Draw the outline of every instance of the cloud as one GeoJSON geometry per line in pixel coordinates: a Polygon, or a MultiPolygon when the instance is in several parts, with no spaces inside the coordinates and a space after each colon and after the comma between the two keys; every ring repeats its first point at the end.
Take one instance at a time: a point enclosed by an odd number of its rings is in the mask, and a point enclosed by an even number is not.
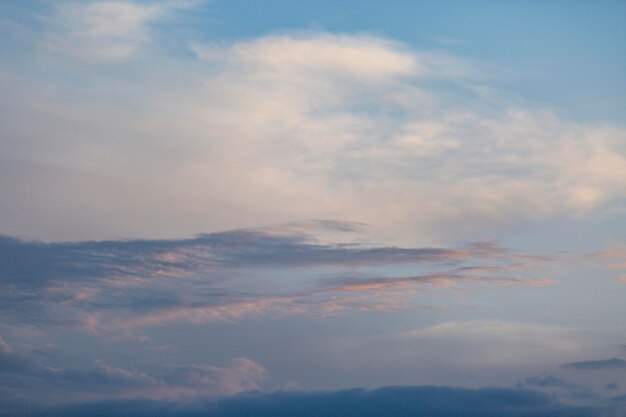
{"type": "Polygon", "coordinates": [[[181,387],[194,395],[210,393],[215,394],[233,394],[244,391],[253,391],[260,390],[262,384],[267,378],[267,371],[261,366],[250,359],[242,358],[230,360],[228,367],[222,368],[207,366],[202,367],[194,366],[180,367],[167,370],[161,374],[161,379],[168,385],[174,387],[181,387]]]}
{"type": "Polygon", "coordinates": [[[606,400],[607,398],[603,398],[588,385],[590,381],[586,381],[585,385],[579,385],[565,380],[554,375],[541,375],[524,379],[523,381],[518,384],[518,387],[533,389],[550,395],[562,402],[572,404],[577,404],[596,405],[606,400]]]}
{"type": "Polygon", "coordinates": [[[464,267],[436,273],[417,276],[399,277],[353,278],[342,278],[333,281],[338,283],[334,289],[338,291],[354,291],[377,290],[409,288],[419,286],[424,286],[428,285],[444,287],[462,283],[466,283],[500,285],[523,284],[528,285],[547,285],[552,283],[551,280],[543,278],[532,278],[509,276],[489,276],[488,274],[492,272],[510,272],[519,269],[519,267],[483,266],[481,267],[464,267]]]}
{"type": "Polygon", "coordinates": [[[618,369],[626,369],[626,360],[615,358],[611,359],[598,360],[588,361],[584,361],[568,363],[561,365],[562,367],[567,369],[584,370],[595,370],[618,369]]]}
{"type": "MultiPolygon", "coordinates": [[[[259,229],[246,229],[201,235],[187,239],[155,240],[101,241],[47,243],[23,241],[9,236],[0,236],[0,260],[6,273],[3,281],[24,285],[52,280],[63,281],[121,277],[139,279],[157,276],[174,277],[184,277],[220,267],[230,268],[257,267],[345,267],[452,262],[489,257],[509,257],[505,248],[480,243],[458,248],[413,248],[370,246],[355,244],[318,243],[309,235],[270,228],[269,230],[259,229]]],[[[333,221],[330,226],[336,230],[342,223],[333,221]]]]}
{"type": "Polygon", "coordinates": [[[413,76],[421,73],[421,66],[417,59],[407,51],[403,45],[376,37],[322,34],[309,35],[305,34],[299,35],[295,34],[288,36],[268,36],[253,40],[238,43],[227,49],[209,45],[194,45],[193,49],[200,58],[212,61],[227,61],[229,65],[257,72],[271,78],[289,81],[301,80],[305,77],[339,77],[346,81],[353,76],[366,81],[380,82],[398,75],[408,75],[413,76]]]}
{"type": "Polygon", "coordinates": [[[65,406],[40,410],[25,415],[33,417],[44,417],[87,415],[98,409],[98,415],[105,417],[125,415],[132,415],[137,417],[153,415],[187,417],[203,415],[207,417],[268,416],[285,416],[289,415],[326,417],[343,416],[354,416],[365,417],[386,414],[400,417],[407,416],[426,415],[434,417],[450,417],[460,415],[471,417],[537,417],[541,416],[566,417],[595,417],[622,410],[618,406],[574,407],[561,404],[548,396],[536,392],[525,390],[486,388],[478,390],[448,387],[419,386],[415,387],[389,387],[372,390],[357,389],[331,392],[287,392],[248,394],[228,398],[188,403],[158,402],[141,400],[119,401],[106,401],[65,406]]]}
{"type": "MultiPolygon", "coordinates": [[[[417,51],[392,40],[367,35],[310,32],[274,34],[245,40],[194,45],[202,59],[181,58],[181,50],[159,52],[168,69],[157,65],[125,67],[126,71],[97,76],[77,68],[61,70],[69,80],[80,75],[81,86],[15,72],[0,79],[2,98],[2,188],[15,197],[0,202],[3,233],[17,233],[54,240],[144,236],[185,236],[202,229],[210,231],[333,216],[372,225],[370,232],[378,241],[429,242],[453,236],[457,239],[491,236],[494,230],[557,216],[576,217],[613,207],[624,198],[626,167],[623,130],[620,126],[575,123],[558,118],[548,110],[516,105],[478,91],[490,78],[465,60],[417,51]],[[453,74],[462,61],[481,77],[453,74]]],[[[164,15],[164,3],[100,3],[72,4],[64,19],[73,22],[50,42],[119,62],[133,55],[149,36],[149,24],[164,15]],[[119,16],[128,8],[120,22],[107,16],[119,16]]]]}
{"type": "Polygon", "coordinates": [[[449,362],[456,366],[472,368],[479,363],[483,373],[490,368],[495,369],[526,363],[529,370],[538,367],[537,351],[541,351],[541,359],[543,368],[552,362],[581,352],[584,347],[574,328],[535,323],[497,320],[470,320],[468,321],[448,321],[424,328],[396,334],[396,338],[407,343],[420,344],[420,346],[431,346],[435,355],[440,356],[444,351],[450,355],[449,362]],[[457,349],[462,345],[463,349],[457,349]]]}
{"type": "Polygon", "coordinates": [[[49,27],[42,44],[45,49],[79,61],[93,64],[114,63],[130,58],[142,47],[149,43],[151,39],[150,24],[162,19],[178,8],[190,5],[180,1],[143,3],[131,1],[89,1],[85,2],[65,1],[54,5],[53,14],[48,19],[49,27]]]}
{"type": "Polygon", "coordinates": [[[230,395],[242,392],[260,390],[269,377],[265,368],[248,358],[234,358],[222,367],[207,365],[163,366],[142,371],[126,369],[114,366],[102,360],[96,360],[91,369],[55,368],[41,365],[35,358],[30,358],[13,352],[5,345],[0,354],[0,398],[16,400],[23,398],[37,398],[41,404],[55,404],[91,400],[99,398],[133,398],[178,399],[195,398],[199,396],[207,396],[230,395]]]}
{"type": "Polygon", "coordinates": [[[552,388],[575,389],[580,388],[574,384],[568,383],[557,377],[553,375],[549,375],[547,376],[537,376],[528,378],[523,381],[524,385],[543,388],[552,388]]]}
{"type": "Polygon", "coordinates": [[[626,259],[626,247],[624,244],[620,244],[600,251],[597,251],[591,254],[592,258],[599,262],[602,267],[612,269],[618,271],[617,280],[626,283],[626,259]]]}
{"type": "Polygon", "coordinates": [[[14,352],[4,341],[0,336],[0,373],[26,372],[31,369],[32,365],[29,359],[25,356],[17,352],[14,352]]]}
{"type": "Polygon", "coordinates": [[[322,242],[311,231],[320,229],[343,233],[354,232],[354,224],[335,221],[330,222],[318,221],[305,224],[307,233],[295,230],[300,225],[274,226],[263,229],[246,229],[200,235],[186,239],[99,241],[44,243],[25,241],[9,237],[0,237],[0,264],[5,272],[0,282],[4,290],[0,296],[5,325],[46,327],[52,325],[78,326],[90,332],[133,335],[133,329],[171,322],[189,322],[193,323],[237,320],[247,317],[304,314],[322,316],[352,311],[373,311],[404,308],[433,308],[409,299],[412,294],[428,294],[438,288],[477,285],[545,285],[551,281],[536,275],[535,268],[553,260],[548,256],[517,253],[491,242],[471,243],[452,248],[377,246],[371,244],[322,242]],[[307,278],[288,290],[281,286],[266,286],[260,291],[246,290],[251,284],[267,279],[267,275],[296,274],[307,278]],[[418,274],[403,276],[381,275],[380,270],[389,267],[417,270],[418,274]]]}

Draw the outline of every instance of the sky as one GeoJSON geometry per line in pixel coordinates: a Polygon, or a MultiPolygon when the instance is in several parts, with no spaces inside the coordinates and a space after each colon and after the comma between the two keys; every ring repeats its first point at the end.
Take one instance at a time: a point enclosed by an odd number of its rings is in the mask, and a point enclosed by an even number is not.
{"type": "Polygon", "coordinates": [[[131,1],[7,0],[0,7],[0,416],[74,416],[97,412],[103,416],[367,416],[390,412],[395,416],[626,416],[626,7],[622,1],[286,1],[212,0],[131,1]]]}

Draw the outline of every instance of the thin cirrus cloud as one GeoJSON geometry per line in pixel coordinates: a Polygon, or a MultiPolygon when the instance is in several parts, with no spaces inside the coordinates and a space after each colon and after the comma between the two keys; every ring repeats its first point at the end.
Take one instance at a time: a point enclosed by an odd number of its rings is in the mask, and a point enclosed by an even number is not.
{"type": "MultiPolygon", "coordinates": [[[[320,242],[314,235],[273,228],[240,230],[201,235],[191,239],[169,240],[98,241],[52,243],[30,242],[4,236],[0,242],[0,261],[6,274],[2,276],[2,309],[8,323],[38,326],[59,325],[77,326],[96,332],[131,333],[132,329],[172,322],[206,322],[238,320],[245,317],[300,314],[327,315],[350,311],[435,307],[416,303],[409,298],[414,294],[428,295],[439,288],[485,285],[545,285],[551,283],[535,270],[551,261],[550,257],[517,253],[490,242],[479,242],[453,248],[422,248],[377,246],[354,243],[320,242]],[[265,278],[257,275],[264,271],[309,276],[299,286],[286,289],[275,283],[267,285],[262,292],[246,290],[250,283],[257,283],[265,278]],[[382,275],[380,268],[410,268],[419,273],[407,276],[382,275]]],[[[352,225],[335,221],[311,223],[323,229],[352,231],[352,225]]]]}
{"type": "Polygon", "coordinates": [[[600,263],[604,267],[618,271],[617,280],[626,283],[626,245],[621,244],[599,251],[595,252],[590,256],[600,263]]]}
{"type": "MultiPolygon", "coordinates": [[[[6,101],[2,104],[2,185],[18,199],[0,202],[4,230],[49,240],[186,236],[201,230],[209,231],[306,219],[336,217],[371,224],[374,237],[402,242],[431,242],[451,235],[468,237],[489,235],[488,231],[556,215],[579,216],[614,207],[624,197],[626,166],[623,128],[607,124],[581,124],[558,118],[550,110],[512,104],[488,88],[491,78],[503,76],[477,63],[444,54],[414,50],[403,44],[372,35],[293,32],[227,42],[189,42],[189,53],[184,59],[165,48],[151,52],[169,62],[165,69],[142,63],[114,75],[95,74],[71,65],[59,71],[83,79],[80,89],[51,77],[36,80],[9,70],[0,80],[6,101]],[[16,183],[35,191],[27,195],[15,191],[16,183]],[[29,120],[39,120],[36,129],[29,120]],[[59,84],[63,88],[42,88],[59,84]]],[[[58,6],[81,9],[70,16],[81,22],[75,39],[103,38],[104,48],[84,48],[99,54],[123,57],[139,49],[148,35],[149,22],[173,16],[176,8],[159,4],[102,2],[58,6]],[[114,27],[97,16],[130,7],[132,11],[114,27]],[[97,9],[89,19],[84,10],[97,9]]],[[[69,46],[75,36],[66,32],[56,46],[69,52],[82,49],[69,46]]]]}

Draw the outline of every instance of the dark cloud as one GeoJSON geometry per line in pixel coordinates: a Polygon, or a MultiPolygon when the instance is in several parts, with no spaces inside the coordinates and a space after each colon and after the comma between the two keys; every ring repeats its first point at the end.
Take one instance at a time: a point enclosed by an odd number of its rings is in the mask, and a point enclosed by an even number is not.
{"type": "Polygon", "coordinates": [[[533,377],[527,378],[518,385],[521,388],[528,388],[546,393],[555,396],[555,398],[560,399],[569,403],[572,402],[579,404],[595,404],[602,401],[600,395],[589,388],[568,382],[560,378],[553,375],[542,375],[533,377]]]}
{"type": "Polygon", "coordinates": [[[610,382],[612,383],[609,383],[604,387],[608,390],[618,390],[620,387],[619,383],[615,382],[610,382]]]}
{"type": "Polygon", "coordinates": [[[528,378],[523,381],[523,385],[541,388],[553,388],[572,389],[576,389],[580,388],[577,385],[569,383],[553,375],[549,375],[547,376],[537,376],[528,378]]]}
{"type": "Polygon", "coordinates": [[[574,407],[561,404],[549,396],[532,391],[511,389],[484,389],[476,390],[460,388],[423,386],[419,387],[390,387],[373,390],[356,389],[332,392],[289,392],[245,394],[233,397],[187,403],[142,400],[108,401],[70,405],[38,410],[23,415],[33,417],[67,417],[80,416],[119,417],[123,416],[142,417],[152,416],[173,417],[262,417],[266,416],[279,417],[378,417],[383,416],[406,417],[410,416],[449,417],[463,416],[468,417],[592,417],[616,414],[623,411],[617,407],[574,407]]]}
{"type": "Polygon", "coordinates": [[[626,360],[616,358],[599,360],[587,361],[583,361],[564,364],[560,366],[567,369],[586,370],[592,370],[615,369],[626,369],[626,360]]]}

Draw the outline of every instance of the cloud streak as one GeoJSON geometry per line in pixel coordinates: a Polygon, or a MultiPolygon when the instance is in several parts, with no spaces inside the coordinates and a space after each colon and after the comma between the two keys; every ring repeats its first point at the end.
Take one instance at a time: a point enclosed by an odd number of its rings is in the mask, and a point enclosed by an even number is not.
{"type": "Polygon", "coordinates": [[[613,358],[611,359],[584,361],[568,363],[561,365],[564,369],[585,370],[595,370],[618,369],[626,369],[626,360],[618,358],[613,358]]]}
{"type": "MultiPolygon", "coordinates": [[[[368,245],[353,243],[319,242],[314,235],[294,231],[292,224],[286,230],[276,226],[268,229],[247,229],[201,235],[188,239],[166,240],[100,241],[54,243],[29,242],[7,237],[0,238],[0,263],[5,271],[0,282],[3,290],[1,307],[5,314],[5,324],[25,323],[36,326],[59,325],[82,326],[86,330],[130,333],[132,328],[157,325],[174,321],[193,322],[231,321],[270,314],[280,316],[298,314],[326,315],[349,311],[428,307],[410,300],[412,294],[428,295],[434,289],[478,285],[544,285],[552,282],[536,274],[535,268],[549,261],[549,257],[516,253],[490,242],[479,242],[453,248],[418,248],[368,245]],[[287,291],[274,284],[261,292],[245,290],[249,283],[263,279],[258,275],[289,274],[301,282],[297,287],[287,291]],[[376,271],[389,267],[420,270],[419,274],[407,276],[385,276],[376,271]],[[332,274],[337,278],[316,278],[332,274]]],[[[352,231],[351,225],[335,221],[328,223],[320,222],[317,227],[352,231]]]]}

